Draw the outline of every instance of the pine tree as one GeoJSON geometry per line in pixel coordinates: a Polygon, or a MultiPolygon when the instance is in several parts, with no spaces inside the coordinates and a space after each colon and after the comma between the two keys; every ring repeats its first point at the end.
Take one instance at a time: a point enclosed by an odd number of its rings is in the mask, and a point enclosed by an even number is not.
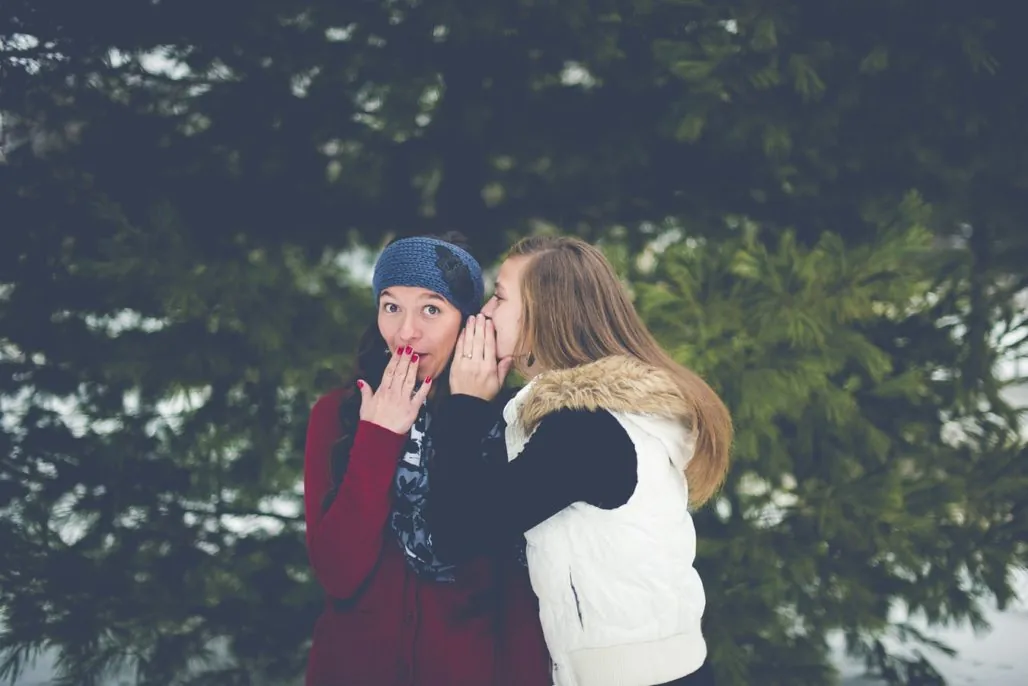
{"type": "Polygon", "coordinates": [[[698,515],[700,571],[708,585],[708,626],[713,660],[725,684],[828,684],[833,674],[828,639],[832,632],[844,633],[850,650],[891,683],[936,684],[930,649],[939,647],[910,621],[896,621],[895,609],[904,608],[933,622],[954,620],[982,624],[979,602],[992,593],[1003,602],[1010,600],[1009,568],[1026,562],[1024,504],[1028,467],[1014,417],[963,402],[958,391],[965,353],[944,322],[954,314],[944,291],[935,290],[940,255],[925,227],[926,208],[912,196],[898,215],[865,244],[848,248],[840,237],[826,232],[813,247],[803,247],[791,232],[772,239],[750,222],[738,222],[732,241],[679,241],[661,253],[635,286],[643,316],[676,358],[709,378],[730,405],[737,428],[734,464],[722,496],[698,515]],[[906,653],[886,650],[886,637],[909,640],[906,653]]]}
{"type": "Polygon", "coordinates": [[[983,582],[1004,600],[1005,573],[1024,556],[1023,448],[1010,434],[1017,416],[998,396],[997,359],[1024,353],[1025,163],[1023,43],[1016,6],[937,2],[927,15],[918,3],[775,3],[650,0],[595,3],[253,3],[229,8],[182,3],[52,3],[9,0],[0,11],[0,392],[5,420],[0,427],[0,658],[9,669],[41,645],[59,649],[66,683],[85,684],[119,660],[152,685],[206,678],[218,684],[284,681],[298,672],[319,594],[309,577],[296,512],[303,425],[313,394],[336,382],[369,309],[364,288],[351,288],[333,260],[356,240],[373,248],[395,233],[460,228],[489,260],[516,235],[546,223],[589,237],[618,237],[624,266],[672,225],[697,242],[670,246],[653,273],[634,275],[648,316],[671,349],[722,387],[741,425],[736,471],[724,497],[728,513],[704,512],[706,576],[712,579],[713,646],[727,682],[828,683],[823,631],[838,626],[883,670],[901,666],[879,645],[889,604],[903,599],[936,620],[974,615],[983,582]],[[238,516],[256,512],[279,528],[238,530],[238,516]],[[894,216],[911,188],[932,207],[930,218],[914,202],[894,216]],[[920,223],[938,237],[931,246],[905,228],[920,223]],[[287,502],[269,520],[270,502],[287,502]]]}
{"type": "Polygon", "coordinates": [[[22,166],[20,192],[6,194],[2,204],[26,223],[5,246],[0,280],[8,285],[0,305],[3,346],[0,362],[4,417],[1,469],[4,518],[0,528],[3,676],[15,676],[19,666],[43,648],[59,649],[62,684],[94,685],[121,664],[143,684],[181,684],[187,667],[209,659],[202,683],[283,683],[301,671],[304,645],[321,598],[307,570],[297,478],[301,465],[306,417],[315,391],[336,382],[370,313],[366,286],[346,283],[333,263],[312,264],[297,250],[251,248],[245,239],[216,251],[191,241],[168,215],[135,224],[112,208],[61,202],[68,186],[50,181],[45,169],[31,186],[22,166]],[[58,212],[75,215],[81,232],[65,235],[58,212]]]}

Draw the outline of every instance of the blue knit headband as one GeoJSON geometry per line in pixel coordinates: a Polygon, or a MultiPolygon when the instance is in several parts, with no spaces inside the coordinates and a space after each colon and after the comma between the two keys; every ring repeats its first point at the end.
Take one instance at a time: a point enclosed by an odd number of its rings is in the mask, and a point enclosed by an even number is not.
{"type": "Polygon", "coordinates": [[[398,240],[386,247],[376,262],[372,283],[376,301],[383,290],[396,286],[420,287],[436,292],[460,310],[465,317],[477,312],[481,309],[484,293],[484,282],[481,266],[469,253],[457,246],[438,239],[426,237],[412,237],[398,240]]]}

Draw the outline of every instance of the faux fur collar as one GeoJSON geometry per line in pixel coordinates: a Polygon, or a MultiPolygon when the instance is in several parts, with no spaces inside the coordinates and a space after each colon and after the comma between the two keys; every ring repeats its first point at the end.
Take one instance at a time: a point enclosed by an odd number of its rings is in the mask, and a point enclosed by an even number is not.
{"type": "Polygon", "coordinates": [[[518,417],[526,433],[530,434],[545,415],[561,409],[605,409],[609,411],[646,415],[677,420],[689,431],[693,425],[693,414],[687,401],[669,374],[630,356],[613,356],[573,368],[546,372],[534,379],[526,389],[526,394],[518,409],[518,417]]]}

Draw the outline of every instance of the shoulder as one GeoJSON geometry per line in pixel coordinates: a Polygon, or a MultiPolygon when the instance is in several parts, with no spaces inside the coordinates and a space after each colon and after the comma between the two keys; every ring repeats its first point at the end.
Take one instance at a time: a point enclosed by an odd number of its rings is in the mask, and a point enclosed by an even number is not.
{"type": "Polygon", "coordinates": [[[340,424],[340,409],[344,402],[353,396],[354,391],[341,387],[332,390],[318,397],[311,408],[309,421],[310,427],[339,428],[340,424]]]}
{"type": "Polygon", "coordinates": [[[312,407],[312,414],[338,409],[344,400],[352,395],[352,391],[341,387],[329,391],[317,398],[312,407]]]}
{"type": "Polygon", "coordinates": [[[605,509],[613,509],[626,503],[633,493],[637,483],[637,453],[635,443],[617,417],[606,409],[563,409],[549,413],[541,419],[535,432],[528,442],[526,451],[534,444],[550,464],[559,465],[565,479],[577,481],[583,501],[605,509]]]}
{"type": "Polygon", "coordinates": [[[559,409],[544,415],[529,438],[528,443],[548,451],[556,449],[567,455],[567,459],[574,461],[580,459],[592,461],[598,458],[619,461],[629,457],[635,459],[635,445],[626,429],[612,413],[604,409],[559,409]]]}

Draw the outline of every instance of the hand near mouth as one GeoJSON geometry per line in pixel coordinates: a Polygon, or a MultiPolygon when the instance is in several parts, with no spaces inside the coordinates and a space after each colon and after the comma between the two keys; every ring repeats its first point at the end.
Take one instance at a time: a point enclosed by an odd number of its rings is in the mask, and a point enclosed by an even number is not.
{"type": "Polygon", "coordinates": [[[496,357],[496,338],[494,325],[490,319],[480,314],[469,318],[466,326],[458,338],[449,377],[451,393],[469,395],[491,401],[499,392],[512,365],[513,359],[508,357],[498,361],[496,357]]]}
{"type": "Polygon", "coordinates": [[[419,388],[415,389],[420,356],[409,347],[398,348],[385,370],[380,386],[373,391],[368,383],[362,379],[357,381],[361,396],[360,419],[380,426],[397,434],[407,433],[413,424],[431,388],[431,378],[427,377],[419,388]]]}

